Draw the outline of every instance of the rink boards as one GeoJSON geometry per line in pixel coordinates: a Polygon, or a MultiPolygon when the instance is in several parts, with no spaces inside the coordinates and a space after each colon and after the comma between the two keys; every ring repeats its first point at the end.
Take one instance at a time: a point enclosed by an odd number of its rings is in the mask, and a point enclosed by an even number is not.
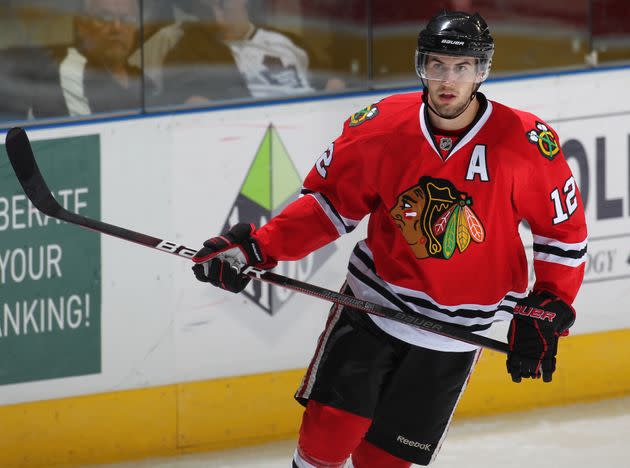
{"type": "MultiPolygon", "coordinates": [[[[329,305],[314,299],[260,287],[238,297],[195,282],[189,262],[112,238],[108,238],[42,217],[26,202],[3,156],[0,160],[0,230],[3,238],[0,260],[0,466],[48,466],[105,461],[224,447],[295,435],[301,408],[290,398],[312,353],[329,305]]],[[[276,213],[300,190],[300,180],[340,130],[344,118],[391,92],[136,118],[106,120],[29,130],[38,160],[54,194],[70,210],[195,248],[226,225],[245,219],[260,223],[276,213]]],[[[562,341],[557,378],[551,383],[510,384],[502,356],[485,353],[457,412],[461,417],[624,394],[630,390],[629,316],[630,294],[630,96],[620,92],[630,80],[630,69],[620,68],[595,72],[544,76],[520,80],[496,80],[484,86],[488,98],[537,113],[556,129],[584,196],[589,227],[589,254],[584,285],[575,304],[579,317],[570,337],[562,341]]],[[[351,246],[365,234],[365,226],[301,262],[281,265],[280,273],[335,289],[342,283],[351,246]]]]}

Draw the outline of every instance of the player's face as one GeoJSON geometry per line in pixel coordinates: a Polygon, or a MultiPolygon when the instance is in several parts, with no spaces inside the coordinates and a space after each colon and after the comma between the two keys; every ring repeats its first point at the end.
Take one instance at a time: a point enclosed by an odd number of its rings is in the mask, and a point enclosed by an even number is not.
{"type": "Polygon", "coordinates": [[[475,59],[470,57],[451,56],[432,54],[427,57],[424,69],[424,73],[428,82],[429,98],[431,105],[441,115],[447,118],[460,115],[469,103],[471,95],[476,85],[478,74],[475,59]]]}

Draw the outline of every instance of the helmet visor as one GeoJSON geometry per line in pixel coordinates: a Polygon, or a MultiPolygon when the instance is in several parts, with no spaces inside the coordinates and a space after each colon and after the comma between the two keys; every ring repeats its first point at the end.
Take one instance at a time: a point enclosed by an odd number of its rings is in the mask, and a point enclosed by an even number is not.
{"type": "Polygon", "coordinates": [[[480,83],[486,80],[489,74],[491,60],[467,56],[451,55],[447,55],[430,52],[424,52],[416,51],[415,62],[417,75],[424,80],[459,83],[480,83]]]}

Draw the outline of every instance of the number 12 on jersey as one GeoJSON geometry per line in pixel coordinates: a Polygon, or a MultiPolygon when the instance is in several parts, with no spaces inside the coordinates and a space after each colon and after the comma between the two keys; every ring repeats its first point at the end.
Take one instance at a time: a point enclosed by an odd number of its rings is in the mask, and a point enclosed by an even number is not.
{"type": "Polygon", "coordinates": [[[552,221],[554,225],[561,223],[569,219],[570,216],[574,213],[577,208],[578,204],[576,197],[576,185],[574,177],[572,176],[565,182],[563,190],[565,203],[567,211],[563,209],[562,196],[558,188],[555,189],[551,192],[550,197],[554,204],[555,216],[552,221]]]}

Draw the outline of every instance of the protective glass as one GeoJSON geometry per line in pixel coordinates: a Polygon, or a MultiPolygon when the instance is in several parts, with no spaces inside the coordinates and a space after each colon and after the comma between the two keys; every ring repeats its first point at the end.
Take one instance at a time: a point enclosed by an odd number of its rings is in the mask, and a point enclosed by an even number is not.
{"type": "Polygon", "coordinates": [[[458,56],[416,51],[415,61],[417,74],[422,79],[434,81],[466,83],[481,83],[487,79],[490,70],[491,60],[467,56],[458,56]]]}

